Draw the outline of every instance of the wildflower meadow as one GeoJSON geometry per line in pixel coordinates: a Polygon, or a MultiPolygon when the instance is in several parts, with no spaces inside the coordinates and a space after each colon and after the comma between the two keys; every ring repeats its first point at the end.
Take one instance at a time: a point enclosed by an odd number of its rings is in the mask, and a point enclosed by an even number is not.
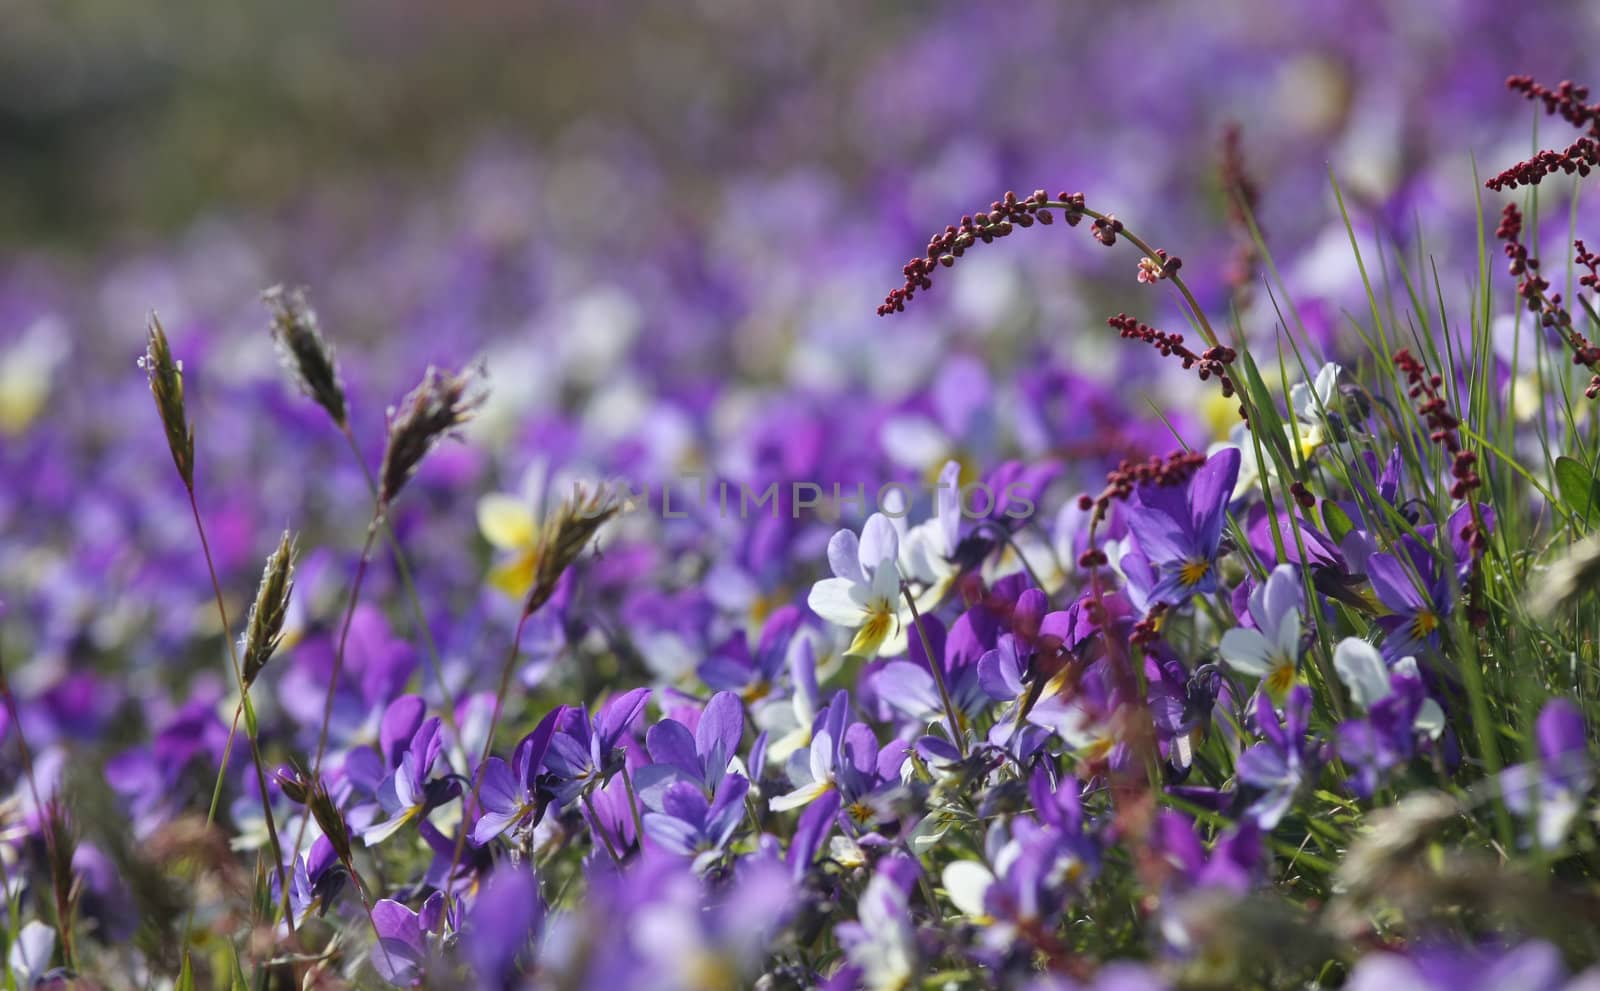
{"type": "MultiPolygon", "coordinates": [[[[1600,989],[1600,436],[1600,228],[1591,176],[1600,154],[1600,21],[1571,4],[1171,4],[681,5],[646,1],[445,14],[340,8],[261,83],[241,34],[217,33],[220,58],[167,60],[156,28],[127,63],[74,48],[78,75],[0,124],[31,195],[1,198],[0,429],[0,945],[5,988],[722,990],[1600,989]],[[48,171],[108,217],[48,206],[48,171]],[[497,101],[505,116],[467,142],[469,107],[497,101]]],[[[18,79],[54,79],[23,51],[63,52],[61,37],[30,20],[27,45],[0,44],[18,79]]],[[[276,22],[261,21],[255,49],[279,51],[276,22]]]]}

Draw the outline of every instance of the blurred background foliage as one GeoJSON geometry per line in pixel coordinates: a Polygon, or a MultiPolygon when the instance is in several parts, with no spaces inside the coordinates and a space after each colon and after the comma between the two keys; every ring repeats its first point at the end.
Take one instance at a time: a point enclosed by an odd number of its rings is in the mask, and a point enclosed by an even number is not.
{"type": "Polygon", "coordinates": [[[312,185],[369,186],[377,178],[418,184],[449,170],[485,133],[500,130],[532,143],[604,141],[622,134],[647,145],[651,159],[686,181],[673,195],[695,201],[697,177],[734,154],[756,164],[822,156],[845,168],[864,151],[846,132],[821,127],[880,37],[913,20],[915,3],[866,5],[832,0],[787,5],[716,0],[666,3],[470,0],[443,5],[419,0],[234,4],[172,0],[155,9],[118,0],[71,0],[45,4],[8,0],[0,10],[0,168],[8,178],[0,192],[0,236],[6,241],[81,246],[109,236],[172,231],[207,209],[237,205],[271,208],[291,202],[312,185]],[[783,134],[773,124],[798,115],[810,121],[783,134]],[[727,141],[735,133],[765,140],[727,141]]]}

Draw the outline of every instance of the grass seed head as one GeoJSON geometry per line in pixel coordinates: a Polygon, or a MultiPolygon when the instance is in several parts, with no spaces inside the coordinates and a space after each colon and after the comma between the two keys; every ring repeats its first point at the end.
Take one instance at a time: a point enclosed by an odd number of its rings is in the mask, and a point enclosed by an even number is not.
{"type": "Polygon", "coordinates": [[[290,531],[285,530],[275,551],[268,557],[255,599],[248,614],[242,652],[242,671],[245,688],[251,686],[279,646],[293,585],[294,560],[296,552],[295,537],[290,531]]]}
{"type": "Polygon", "coordinates": [[[148,320],[147,351],[138,363],[147,373],[150,389],[156,403],[175,465],[186,487],[193,489],[194,451],[194,434],[186,414],[182,365],[173,358],[163,327],[153,311],[148,320]]]}
{"type": "Polygon", "coordinates": [[[422,460],[439,441],[467,423],[486,398],[482,366],[470,366],[458,373],[443,372],[429,365],[420,384],[408,394],[390,418],[387,441],[380,472],[380,502],[385,506],[390,505],[415,472],[422,460]]]}
{"type": "Polygon", "coordinates": [[[286,288],[280,285],[262,292],[262,299],[272,313],[271,333],[283,363],[303,392],[324,408],[342,430],[347,426],[347,408],[344,387],[339,375],[334,351],[322,335],[315,310],[309,305],[304,288],[286,288]]]}
{"type": "Polygon", "coordinates": [[[531,615],[546,603],[554,593],[561,576],[577,559],[602,526],[625,508],[624,501],[612,490],[601,484],[590,493],[580,488],[555,512],[555,518],[543,528],[544,539],[540,551],[533,584],[524,606],[524,615],[531,615]]]}

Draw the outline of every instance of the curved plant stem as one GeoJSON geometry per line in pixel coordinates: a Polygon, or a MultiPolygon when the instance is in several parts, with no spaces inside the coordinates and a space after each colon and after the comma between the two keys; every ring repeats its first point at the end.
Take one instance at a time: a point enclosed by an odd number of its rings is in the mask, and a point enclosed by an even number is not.
{"type": "MultiPolygon", "coordinates": [[[[221,586],[199,509],[193,486],[185,485],[197,534],[201,544],[230,661],[241,696],[229,731],[206,819],[207,828],[214,823],[228,764],[240,717],[248,703],[249,687],[246,683],[234,643],[221,586]]],[[[281,904],[291,942],[296,934],[289,899],[289,881],[284,862],[284,857],[271,806],[271,799],[265,776],[263,760],[252,717],[246,734],[252,757],[261,805],[280,889],[281,904]]],[[[191,908],[186,925],[185,946],[193,914],[191,908]]]]}
{"type": "MultiPolygon", "coordinates": [[[[386,509],[380,504],[369,524],[344,614],[326,694],[316,749],[311,770],[311,780],[319,780],[321,764],[325,754],[332,711],[342,670],[353,614],[359,601],[360,591],[369,563],[374,542],[386,509]]],[[[302,818],[294,849],[298,853],[304,841],[308,819],[302,818]]]]}
{"type": "MultiPolygon", "coordinates": [[[[449,728],[460,750],[463,764],[466,758],[465,744],[455,717],[455,699],[444,678],[442,657],[435,640],[408,561],[393,525],[385,514],[382,520],[382,531],[392,553],[397,572],[415,615],[418,630],[423,640],[429,668],[441,697],[445,725],[449,728]]],[[[377,481],[365,459],[350,427],[344,423],[341,431],[356,461],[361,468],[370,492],[375,502],[379,496],[377,481]]]]}
{"type": "Polygon", "coordinates": [[[921,617],[909,588],[902,585],[902,593],[912,615],[912,622],[918,634],[931,672],[937,686],[949,725],[951,740],[964,760],[967,755],[967,748],[960,720],[947,686],[942,668],[943,657],[936,657],[922,624],[921,617]]]}

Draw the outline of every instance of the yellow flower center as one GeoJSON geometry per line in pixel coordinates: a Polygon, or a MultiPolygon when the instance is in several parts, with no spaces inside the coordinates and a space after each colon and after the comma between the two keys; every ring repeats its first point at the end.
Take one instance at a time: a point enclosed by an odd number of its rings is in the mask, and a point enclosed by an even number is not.
{"type": "Polygon", "coordinates": [[[1410,623],[1410,629],[1413,636],[1420,639],[1430,635],[1439,627],[1439,617],[1429,609],[1420,609],[1410,623]]]}
{"type": "Polygon", "coordinates": [[[1266,687],[1269,694],[1276,699],[1284,696],[1292,685],[1297,671],[1292,663],[1282,663],[1269,672],[1266,679],[1266,687]]]}
{"type": "Polygon", "coordinates": [[[1179,569],[1179,576],[1184,585],[1191,587],[1198,585],[1207,575],[1210,571],[1211,565],[1210,561],[1205,559],[1191,559],[1183,563],[1179,569]]]}
{"type": "Polygon", "coordinates": [[[896,615],[887,600],[878,600],[870,603],[866,620],[858,631],[847,653],[864,658],[873,656],[893,630],[896,623],[896,615]]]}

